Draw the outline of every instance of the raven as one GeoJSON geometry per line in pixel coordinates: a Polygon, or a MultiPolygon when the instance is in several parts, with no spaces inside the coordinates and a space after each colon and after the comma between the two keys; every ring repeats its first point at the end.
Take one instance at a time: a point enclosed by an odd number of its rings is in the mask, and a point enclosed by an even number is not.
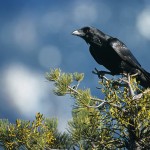
{"type": "Polygon", "coordinates": [[[136,78],[138,82],[139,80],[141,87],[142,85],[145,89],[146,88],[150,87],[150,73],[143,69],[140,64],[131,52],[123,42],[118,39],[111,36],[107,35],[101,31],[93,27],[83,27],[83,28],[76,30],[71,34],[78,36],[82,38],[86,41],[86,43],[90,45],[89,50],[91,54],[95,60],[98,64],[102,65],[107,68],[110,72],[109,74],[113,75],[128,74],[132,75],[137,73],[136,78]]]}

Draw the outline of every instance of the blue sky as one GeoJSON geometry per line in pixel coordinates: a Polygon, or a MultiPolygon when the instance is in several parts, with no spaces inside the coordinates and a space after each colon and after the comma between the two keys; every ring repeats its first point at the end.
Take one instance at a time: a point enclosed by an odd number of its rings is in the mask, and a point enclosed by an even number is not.
{"type": "Polygon", "coordinates": [[[66,127],[66,123],[71,117],[71,112],[73,101],[69,96],[63,97],[57,97],[52,93],[53,85],[46,81],[44,77],[45,72],[49,71],[50,67],[54,68],[58,67],[67,72],[85,72],[85,78],[82,86],[86,88],[90,87],[93,95],[101,96],[101,94],[96,88],[98,79],[90,72],[96,67],[101,70],[104,70],[104,67],[100,66],[94,61],[89,52],[87,44],[83,40],[71,35],[71,31],[88,25],[93,26],[112,36],[116,37],[123,41],[128,47],[146,70],[150,71],[150,58],[149,60],[150,52],[150,2],[146,0],[121,1],[117,0],[78,0],[70,1],[54,0],[56,1],[48,0],[40,1],[42,0],[1,0],[0,3],[0,118],[7,118],[11,121],[15,121],[17,118],[26,119],[33,119],[37,111],[48,117],[58,117],[59,121],[59,129],[63,131],[66,127]]]}

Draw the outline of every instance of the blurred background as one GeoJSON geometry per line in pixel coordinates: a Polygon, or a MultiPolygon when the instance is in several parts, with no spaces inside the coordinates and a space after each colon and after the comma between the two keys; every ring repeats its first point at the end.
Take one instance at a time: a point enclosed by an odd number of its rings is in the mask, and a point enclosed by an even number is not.
{"type": "Polygon", "coordinates": [[[47,117],[57,117],[59,121],[59,130],[64,131],[67,127],[67,122],[71,117],[71,110],[73,105],[73,101],[69,96],[61,97],[55,96],[52,91],[53,85],[46,81],[44,75],[51,67],[54,68],[59,67],[62,71],[69,72],[85,72],[85,78],[82,83],[83,88],[90,88],[93,95],[100,97],[101,93],[96,88],[98,85],[96,76],[91,73],[96,66],[99,70],[105,70],[103,66],[98,65],[90,55],[87,44],[83,40],[71,35],[72,31],[74,30],[88,25],[96,27],[108,34],[118,38],[124,42],[132,52],[144,68],[148,71],[150,71],[150,49],[150,1],[148,0],[119,1],[103,0],[76,0],[72,1],[68,0],[63,1],[61,0],[43,0],[0,0],[0,118],[8,118],[12,123],[18,118],[28,120],[32,120],[37,112],[43,113],[47,117]]]}

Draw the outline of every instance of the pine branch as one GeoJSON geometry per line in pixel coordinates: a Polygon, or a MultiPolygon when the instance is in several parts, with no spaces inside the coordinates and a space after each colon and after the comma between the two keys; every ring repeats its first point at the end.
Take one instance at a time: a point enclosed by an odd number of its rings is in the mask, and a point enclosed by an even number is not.
{"type": "MultiPolygon", "coordinates": [[[[104,71],[99,72],[96,68],[93,74],[97,74],[101,81],[99,84],[103,87],[99,90],[104,93],[105,97],[104,99],[99,98],[91,96],[90,90],[88,89],[83,90],[79,88],[80,84],[83,79],[83,74],[76,73],[72,74],[57,72],[59,70],[53,70],[52,75],[49,75],[50,79],[49,80],[53,81],[56,88],[54,92],[58,95],[64,95],[68,94],[75,99],[75,104],[72,112],[73,116],[73,120],[69,124],[70,128],[69,130],[71,134],[74,141],[74,144],[79,146],[80,148],[87,149],[95,147],[95,148],[102,149],[132,148],[133,148],[134,144],[139,148],[148,139],[144,137],[147,136],[149,131],[147,130],[150,117],[149,114],[149,108],[150,100],[149,102],[150,96],[149,97],[150,90],[143,91],[139,89],[137,84],[135,80],[128,74],[123,74],[122,77],[117,80],[109,79],[105,77],[105,73],[111,74],[104,71]],[[55,76],[55,71],[57,73],[55,76]],[[141,91],[141,93],[138,92],[141,91]]],[[[147,147],[148,143],[143,146],[147,147]]]]}

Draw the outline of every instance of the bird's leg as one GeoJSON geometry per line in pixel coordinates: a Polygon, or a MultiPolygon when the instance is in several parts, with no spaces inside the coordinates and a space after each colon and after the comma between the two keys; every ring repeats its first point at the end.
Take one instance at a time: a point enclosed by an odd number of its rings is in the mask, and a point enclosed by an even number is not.
{"type": "Polygon", "coordinates": [[[99,80],[100,79],[103,79],[108,80],[105,76],[105,74],[109,74],[112,75],[112,73],[107,71],[101,71],[97,70],[97,69],[96,67],[94,71],[91,72],[94,74],[98,75],[99,80]]]}

